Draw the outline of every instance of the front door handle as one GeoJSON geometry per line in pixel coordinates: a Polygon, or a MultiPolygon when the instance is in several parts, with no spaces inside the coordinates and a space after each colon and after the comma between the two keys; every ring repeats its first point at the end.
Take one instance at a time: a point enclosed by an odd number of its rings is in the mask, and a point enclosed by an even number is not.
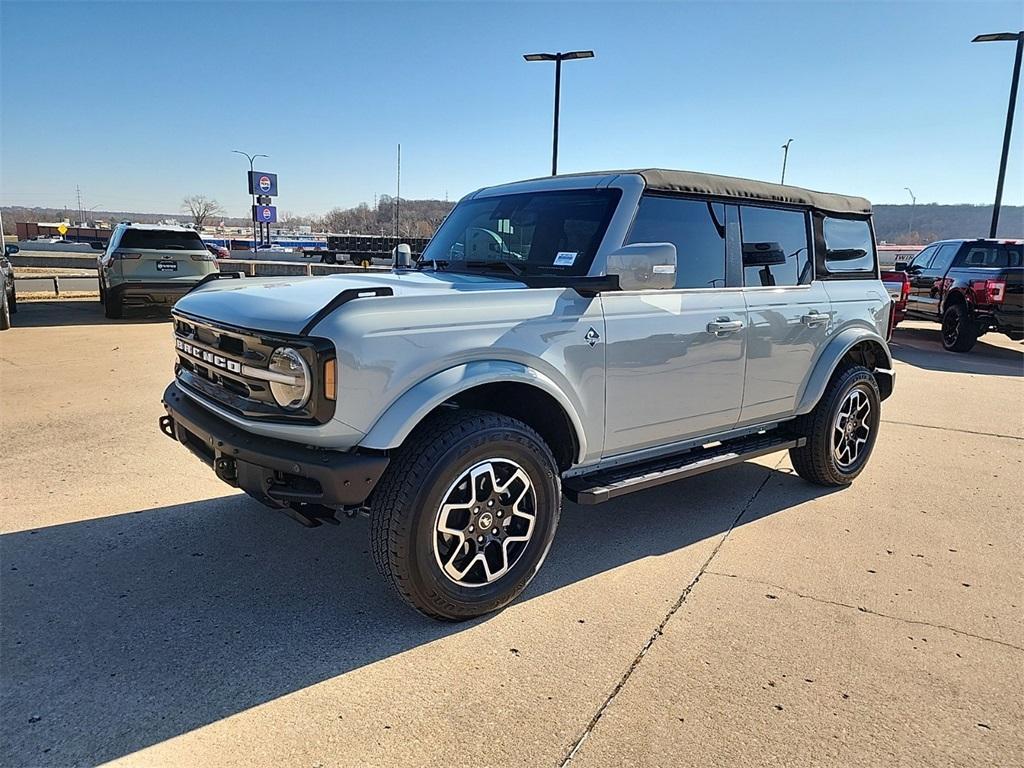
{"type": "Polygon", "coordinates": [[[708,323],[706,327],[707,332],[717,336],[721,336],[733,333],[743,328],[743,322],[738,320],[730,321],[727,317],[723,317],[708,323]]]}
{"type": "Polygon", "coordinates": [[[809,313],[802,316],[800,321],[806,326],[813,327],[827,323],[830,315],[821,313],[816,310],[811,310],[809,313]]]}

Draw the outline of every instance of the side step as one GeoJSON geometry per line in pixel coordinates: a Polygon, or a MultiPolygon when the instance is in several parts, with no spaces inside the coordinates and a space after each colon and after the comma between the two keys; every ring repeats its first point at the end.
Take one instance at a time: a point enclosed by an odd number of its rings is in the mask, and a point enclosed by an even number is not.
{"type": "Polygon", "coordinates": [[[806,438],[775,434],[768,432],[692,449],[684,453],[640,463],[601,470],[591,474],[566,479],[563,484],[564,493],[571,501],[585,505],[597,504],[636,491],[643,490],[772,453],[806,445],[806,438]]]}

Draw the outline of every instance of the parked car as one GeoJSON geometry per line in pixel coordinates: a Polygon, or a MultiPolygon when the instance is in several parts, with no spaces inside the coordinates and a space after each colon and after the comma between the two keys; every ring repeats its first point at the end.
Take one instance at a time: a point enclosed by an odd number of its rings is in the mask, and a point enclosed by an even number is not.
{"type": "Polygon", "coordinates": [[[1002,333],[1014,340],[1024,340],[1024,240],[957,239],[936,242],[927,246],[908,264],[897,264],[897,269],[905,272],[909,280],[908,317],[940,322],[942,343],[945,349],[956,352],[969,352],[979,336],[990,331],[1002,333]]]}
{"type": "Polygon", "coordinates": [[[225,247],[209,243],[203,242],[208,251],[213,255],[215,259],[230,259],[230,251],[225,247]]]}
{"type": "Polygon", "coordinates": [[[905,271],[882,271],[880,276],[892,302],[891,309],[892,313],[890,325],[890,333],[905,319],[909,296],[910,283],[905,271]]]}
{"type": "Polygon", "coordinates": [[[213,256],[195,231],[190,228],[140,224],[119,224],[112,233],[106,249],[97,259],[100,298],[108,318],[121,318],[125,307],[160,305],[169,306],[190,290],[207,275],[217,271],[213,256]]]}
{"type": "Polygon", "coordinates": [[[0,330],[8,330],[11,326],[11,314],[17,312],[16,288],[13,268],[9,260],[10,256],[19,252],[19,247],[13,244],[4,246],[4,252],[0,259],[0,302],[0,330]]]}
{"type": "Polygon", "coordinates": [[[246,278],[222,273],[179,301],[173,311],[177,361],[174,380],[164,392],[160,428],[207,463],[223,481],[311,526],[345,512],[370,511],[373,555],[382,574],[405,601],[428,616],[459,621],[499,609],[523,591],[545,559],[557,527],[563,495],[580,504],[593,504],[776,451],[789,450],[797,474],[813,483],[835,487],[849,485],[865,468],[879,430],[881,402],[894,390],[894,371],[886,340],[891,304],[879,272],[867,200],[766,183],[679,171],[643,170],[560,176],[482,189],[462,199],[439,229],[413,269],[307,278],[246,278]]]}

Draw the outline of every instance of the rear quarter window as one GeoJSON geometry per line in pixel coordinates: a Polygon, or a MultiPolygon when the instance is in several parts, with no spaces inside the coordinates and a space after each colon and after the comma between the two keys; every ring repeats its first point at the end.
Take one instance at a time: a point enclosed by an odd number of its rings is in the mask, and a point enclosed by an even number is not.
{"type": "Polygon", "coordinates": [[[875,247],[870,226],[868,220],[825,217],[823,223],[823,230],[825,245],[825,266],[830,274],[840,273],[861,274],[867,276],[875,273],[877,264],[875,247]]]}
{"type": "Polygon", "coordinates": [[[192,250],[205,251],[205,245],[197,233],[189,231],[126,229],[123,233],[117,247],[131,249],[178,250],[192,250]]]}

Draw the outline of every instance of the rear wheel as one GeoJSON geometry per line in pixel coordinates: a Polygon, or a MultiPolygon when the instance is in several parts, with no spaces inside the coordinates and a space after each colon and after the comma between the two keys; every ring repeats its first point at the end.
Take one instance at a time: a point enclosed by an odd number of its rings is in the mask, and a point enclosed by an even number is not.
{"type": "Polygon", "coordinates": [[[11,329],[10,309],[6,291],[0,291],[0,331],[11,329]]]}
{"type": "Polygon", "coordinates": [[[978,329],[966,305],[957,303],[948,307],[943,314],[941,330],[943,347],[949,351],[964,353],[970,351],[976,342],[979,335],[978,329]]]}
{"type": "Polygon", "coordinates": [[[560,514],[561,496],[559,472],[549,447],[533,429],[516,419],[488,412],[459,409],[437,413],[420,426],[396,452],[372,500],[372,548],[377,567],[406,603],[432,618],[455,621],[472,618],[504,607],[523,591],[538,571],[550,547],[560,514]]]}
{"type": "Polygon", "coordinates": [[[117,294],[112,295],[108,292],[104,292],[104,304],[105,316],[110,319],[122,319],[124,310],[122,297],[117,294]]]}
{"type": "Polygon", "coordinates": [[[797,474],[804,479],[819,485],[835,487],[850,484],[863,470],[873,449],[880,420],[880,395],[874,375],[864,366],[850,366],[836,373],[815,409],[798,421],[799,429],[808,440],[803,447],[790,450],[790,457],[797,474]]]}

